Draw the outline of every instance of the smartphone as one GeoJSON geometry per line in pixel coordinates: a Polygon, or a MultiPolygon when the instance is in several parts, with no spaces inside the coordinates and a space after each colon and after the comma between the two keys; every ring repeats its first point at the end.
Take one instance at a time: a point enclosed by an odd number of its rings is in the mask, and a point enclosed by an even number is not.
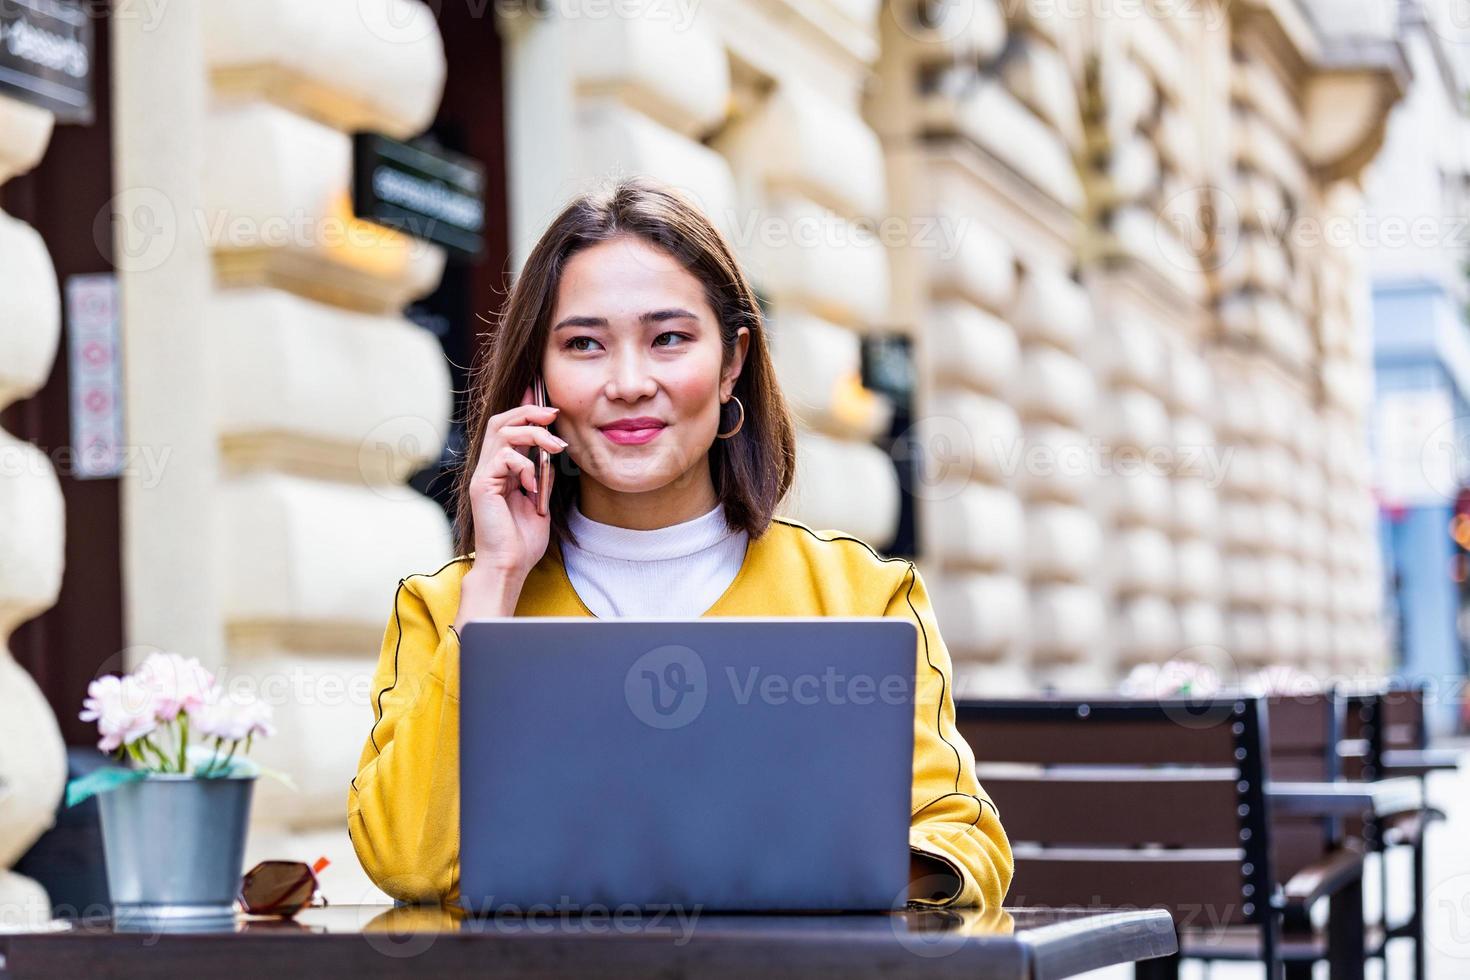
{"type": "MultiPolygon", "coordinates": [[[[537,513],[545,517],[549,511],[549,486],[551,467],[550,454],[539,446],[532,446],[531,458],[536,472],[536,484],[535,501],[537,513]]],[[[550,407],[544,380],[538,374],[533,381],[533,402],[540,407],[550,407]]]]}

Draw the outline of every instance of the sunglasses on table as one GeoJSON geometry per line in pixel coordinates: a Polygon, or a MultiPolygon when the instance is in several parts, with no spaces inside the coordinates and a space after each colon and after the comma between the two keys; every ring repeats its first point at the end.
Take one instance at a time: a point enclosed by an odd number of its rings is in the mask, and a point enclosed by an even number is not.
{"type": "Polygon", "coordinates": [[[237,898],[243,911],[248,914],[278,916],[290,918],[306,907],[323,907],[328,904],[324,895],[320,895],[317,875],[331,862],[325,857],[321,857],[313,865],[292,861],[265,861],[258,864],[243,876],[237,898]]]}

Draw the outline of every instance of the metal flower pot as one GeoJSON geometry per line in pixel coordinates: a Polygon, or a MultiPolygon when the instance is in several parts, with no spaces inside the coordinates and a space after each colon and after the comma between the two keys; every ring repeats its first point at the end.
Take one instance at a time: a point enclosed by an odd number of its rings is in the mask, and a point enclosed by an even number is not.
{"type": "Polygon", "coordinates": [[[235,899],[240,885],[251,798],[256,777],[200,778],[182,774],[156,774],[98,795],[108,880],[114,922],[162,922],[233,918],[235,899]]]}

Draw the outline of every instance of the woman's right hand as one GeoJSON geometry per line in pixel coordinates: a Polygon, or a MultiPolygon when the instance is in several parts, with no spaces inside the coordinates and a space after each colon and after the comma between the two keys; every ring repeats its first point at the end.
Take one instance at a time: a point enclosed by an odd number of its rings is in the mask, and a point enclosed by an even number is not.
{"type": "MultiPolygon", "coordinates": [[[[478,461],[470,486],[476,557],[470,573],[513,583],[517,588],[544,554],[549,541],[550,517],[538,514],[535,501],[536,467],[521,449],[535,445],[550,453],[559,453],[568,445],[546,428],[556,420],[558,409],[535,406],[529,386],[524,393],[521,405],[489,418],[478,461]]],[[[556,466],[551,467],[547,486],[540,491],[549,495],[554,487],[556,466]]]]}

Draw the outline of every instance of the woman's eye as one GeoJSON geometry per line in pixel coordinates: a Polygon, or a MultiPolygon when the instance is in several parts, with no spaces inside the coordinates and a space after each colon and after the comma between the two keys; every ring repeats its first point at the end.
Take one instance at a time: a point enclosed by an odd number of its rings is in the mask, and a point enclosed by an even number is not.
{"type": "MultiPolygon", "coordinates": [[[[597,340],[589,336],[584,335],[570,338],[564,345],[566,349],[582,352],[588,352],[601,345],[597,340]]],[[[673,342],[664,342],[665,338],[670,338],[674,340],[686,340],[691,339],[688,335],[676,332],[665,332],[658,335],[655,339],[655,346],[673,346],[673,342]]]]}

